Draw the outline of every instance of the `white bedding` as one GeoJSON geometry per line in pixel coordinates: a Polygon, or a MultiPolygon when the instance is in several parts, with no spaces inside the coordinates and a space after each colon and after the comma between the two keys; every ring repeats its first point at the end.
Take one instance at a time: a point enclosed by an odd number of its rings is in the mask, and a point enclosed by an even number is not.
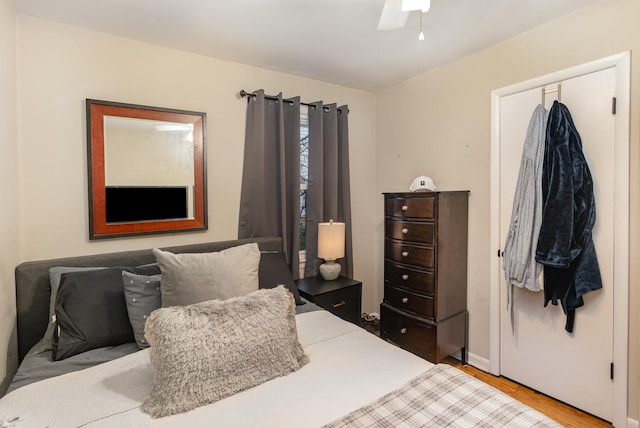
{"type": "Polygon", "coordinates": [[[140,405],[151,389],[152,375],[148,350],[141,351],[98,366],[56,377],[22,387],[0,399],[0,422],[18,418],[14,424],[15,428],[32,427],[179,427],[319,427],[363,406],[392,390],[401,386],[434,365],[422,359],[385,342],[362,329],[340,319],[325,311],[318,311],[296,315],[299,339],[310,359],[309,363],[296,372],[273,380],[213,404],[201,407],[186,413],[159,419],[152,419],[140,410],[140,405]]]}

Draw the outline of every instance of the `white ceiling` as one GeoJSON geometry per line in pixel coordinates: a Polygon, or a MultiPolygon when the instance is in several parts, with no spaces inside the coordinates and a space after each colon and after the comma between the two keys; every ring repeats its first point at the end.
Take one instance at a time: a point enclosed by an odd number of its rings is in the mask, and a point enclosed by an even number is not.
{"type": "Polygon", "coordinates": [[[16,6],[19,13],[218,58],[370,91],[376,91],[392,86],[420,73],[500,42],[544,22],[592,3],[597,0],[433,0],[431,9],[424,17],[425,41],[417,40],[419,24],[418,12],[411,13],[404,28],[390,31],[377,31],[377,24],[385,0],[69,0],[16,0],[16,6]]]}

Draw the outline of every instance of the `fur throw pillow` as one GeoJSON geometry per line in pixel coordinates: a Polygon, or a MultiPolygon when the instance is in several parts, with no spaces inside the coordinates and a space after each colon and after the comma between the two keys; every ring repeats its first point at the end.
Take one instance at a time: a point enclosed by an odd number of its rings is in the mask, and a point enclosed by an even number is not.
{"type": "Polygon", "coordinates": [[[162,417],[187,411],[222,399],[277,377],[286,375],[297,370],[309,361],[298,340],[295,316],[295,305],[293,296],[282,286],[272,289],[262,289],[241,297],[224,300],[213,300],[186,306],[176,306],[155,310],[146,321],[145,334],[151,349],[151,360],[154,376],[152,391],[142,405],[142,410],[154,417],[162,417]]]}

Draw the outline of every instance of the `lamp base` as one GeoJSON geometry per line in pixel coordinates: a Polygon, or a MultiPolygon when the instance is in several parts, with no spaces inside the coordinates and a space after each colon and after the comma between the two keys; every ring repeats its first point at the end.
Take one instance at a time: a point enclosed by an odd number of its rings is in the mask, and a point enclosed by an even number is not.
{"type": "Polygon", "coordinates": [[[341,265],[337,263],[333,260],[328,260],[319,266],[319,270],[321,275],[324,280],[333,280],[337,279],[340,274],[341,270],[341,265]]]}

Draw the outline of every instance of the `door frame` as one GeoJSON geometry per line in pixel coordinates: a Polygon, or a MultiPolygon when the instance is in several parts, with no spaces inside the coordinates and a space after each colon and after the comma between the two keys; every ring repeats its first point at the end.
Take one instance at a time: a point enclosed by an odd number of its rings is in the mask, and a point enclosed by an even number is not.
{"type": "MultiPolygon", "coordinates": [[[[615,288],[613,298],[613,360],[615,371],[613,382],[613,426],[627,427],[628,379],[628,336],[629,268],[629,184],[630,94],[630,51],[621,53],[543,76],[494,90],[491,94],[491,151],[490,206],[490,254],[496,254],[504,245],[500,237],[500,98],[599,71],[614,68],[616,73],[616,108],[614,160],[615,167],[614,178],[614,222],[614,263],[613,272],[615,288]]],[[[490,274],[490,342],[489,365],[490,372],[495,375],[500,375],[500,318],[503,314],[500,297],[500,290],[502,271],[502,259],[494,256],[491,263],[490,274]]]]}

